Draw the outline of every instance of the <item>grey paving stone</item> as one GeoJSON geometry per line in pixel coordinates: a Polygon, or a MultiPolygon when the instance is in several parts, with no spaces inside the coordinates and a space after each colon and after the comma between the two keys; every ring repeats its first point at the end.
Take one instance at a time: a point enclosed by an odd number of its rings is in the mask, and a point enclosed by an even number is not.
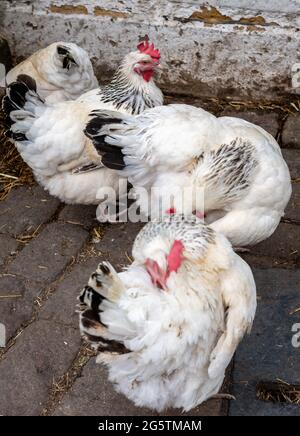
{"type": "Polygon", "coordinates": [[[5,276],[0,276],[0,322],[6,326],[6,341],[8,341],[16,332],[19,328],[25,326],[32,317],[34,306],[34,302],[41,290],[41,288],[39,284],[33,282],[29,283],[22,279],[21,277],[5,276]]]}
{"type": "Polygon", "coordinates": [[[60,272],[62,272],[67,265],[82,247],[84,243],[88,238],[88,232],[81,227],[62,223],[51,223],[33,240],[29,243],[9,266],[9,272],[22,276],[31,280],[43,283],[49,283],[56,279],[60,272]]]}
{"type": "Polygon", "coordinates": [[[289,168],[290,174],[292,179],[299,179],[300,177],[300,150],[284,149],[282,149],[283,156],[289,168]]]}
{"type": "Polygon", "coordinates": [[[251,110],[243,111],[239,111],[229,108],[221,112],[218,116],[225,116],[236,117],[244,119],[250,122],[260,126],[273,136],[276,137],[279,130],[278,114],[274,112],[257,111],[251,110]]]}
{"type": "Polygon", "coordinates": [[[282,141],[283,147],[286,147],[300,149],[300,115],[298,114],[290,114],[284,124],[282,135],[282,141]]]}
{"type": "Polygon", "coordinates": [[[60,204],[58,200],[47,194],[40,186],[28,187],[23,186],[13,190],[9,195],[5,201],[0,202],[0,233],[3,233],[13,235],[19,235],[26,232],[31,233],[41,224],[47,222],[55,212],[59,204],[60,204]]]}
{"type": "MultiPolygon", "coordinates": [[[[6,296],[12,296],[17,295],[21,298],[23,297],[26,291],[26,288],[24,280],[18,277],[10,275],[1,274],[0,277],[0,298],[6,296]]],[[[1,304],[1,299],[0,302],[1,304]]]]}
{"type": "MultiPolygon", "coordinates": [[[[277,300],[286,299],[288,300],[290,296],[293,298],[298,295],[299,297],[300,279],[300,268],[293,271],[282,268],[274,269],[262,269],[254,268],[253,271],[254,277],[256,281],[257,286],[258,304],[260,305],[262,301],[277,300]]],[[[291,310],[296,309],[291,304],[291,310]]]]}
{"type": "Polygon", "coordinates": [[[96,219],[96,206],[92,205],[86,206],[88,205],[66,205],[60,213],[59,216],[59,220],[77,225],[81,225],[87,228],[91,228],[99,222],[96,219]]]}
{"type": "Polygon", "coordinates": [[[9,350],[0,363],[0,415],[8,416],[29,415],[36,415],[40,413],[48,397],[49,391],[53,381],[68,370],[77,353],[80,344],[78,331],[68,326],[45,320],[39,320],[26,328],[24,332],[18,339],[14,347],[9,350]]]}
{"type": "Polygon", "coordinates": [[[95,359],[93,357],[83,370],[81,377],[76,380],[74,385],[54,412],[54,416],[123,416],[137,416],[141,415],[148,416],[175,416],[179,415],[186,416],[216,416],[222,413],[222,405],[220,400],[210,400],[187,413],[181,413],[180,410],[169,410],[159,414],[148,409],[135,407],[133,403],[126,398],[115,391],[112,385],[108,380],[106,371],[103,366],[95,363],[95,359]]]}
{"type": "Polygon", "coordinates": [[[44,319],[49,319],[69,324],[77,328],[78,326],[78,315],[75,314],[75,306],[77,302],[77,297],[82,289],[87,283],[90,276],[101,260],[109,260],[119,271],[123,266],[128,264],[129,260],[127,256],[131,254],[131,249],[133,241],[141,225],[129,223],[127,224],[107,224],[104,235],[99,243],[89,245],[90,249],[94,249],[97,254],[87,258],[74,266],[69,274],[59,283],[57,288],[40,311],[40,317],[44,319]]]}
{"type": "Polygon", "coordinates": [[[249,247],[250,251],[249,253],[242,254],[242,256],[251,266],[258,267],[275,267],[282,266],[284,267],[300,265],[300,249],[299,226],[294,224],[284,223],[280,223],[276,230],[271,237],[260,243],[252,247],[249,247]]]}
{"type": "Polygon", "coordinates": [[[293,313],[299,306],[300,270],[293,271],[268,269],[254,271],[258,292],[258,308],[251,335],[241,343],[235,356],[233,374],[232,393],[236,396],[236,400],[230,403],[230,415],[295,415],[300,416],[300,406],[283,403],[276,403],[266,402],[256,399],[256,386],[259,381],[274,381],[278,378],[289,383],[299,383],[299,348],[292,347],[292,324],[300,322],[300,313],[293,313]]]}
{"type": "Polygon", "coordinates": [[[75,311],[77,302],[77,297],[82,289],[87,283],[90,276],[97,266],[101,258],[95,257],[97,258],[89,258],[86,262],[75,265],[71,272],[61,281],[57,288],[44,305],[41,310],[39,316],[42,319],[46,319],[69,325],[78,328],[78,315],[75,311]]]}
{"type": "Polygon", "coordinates": [[[12,237],[8,235],[2,234],[0,234],[0,267],[4,264],[6,259],[10,256],[16,251],[18,246],[18,242],[12,237]]]}
{"type": "Polygon", "coordinates": [[[130,262],[128,256],[131,256],[132,245],[136,236],[139,231],[146,223],[120,223],[118,224],[108,224],[105,230],[104,236],[98,244],[96,244],[97,249],[101,251],[103,258],[109,260],[113,264],[116,269],[120,269],[126,265],[130,262]]]}
{"type": "Polygon", "coordinates": [[[293,183],[292,186],[292,195],[289,203],[286,209],[284,219],[291,220],[300,223],[300,183],[293,183]]]}

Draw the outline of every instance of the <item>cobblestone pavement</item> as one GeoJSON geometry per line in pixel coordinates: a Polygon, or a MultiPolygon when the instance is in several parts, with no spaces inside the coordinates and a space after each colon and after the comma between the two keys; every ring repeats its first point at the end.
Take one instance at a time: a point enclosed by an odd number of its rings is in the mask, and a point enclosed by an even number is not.
{"type": "MultiPolygon", "coordinates": [[[[101,225],[95,221],[95,207],[62,205],[38,186],[29,187],[23,186],[13,190],[0,205],[0,322],[6,326],[7,347],[0,349],[0,415],[152,415],[152,411],[136,408],[124,397],[116,393],[108,380],[104,369],[95,364],[93,353],[80,339],[77,316],[74,312],[77,295],[100,259],[108,259],[119,268],[128,262],[132,242],[141,225],[131,224],[101,225]]],[[[268,240],[251,249],[244,257],[254,269],[258,288],[258,312],[251,335],[240,346],[229,371],[223,392],[232,392],[236,397],[236,401],[211,400],[191,411],[189,415],[276,415],[281,414],[300,415],[299,406],[282,403],[264,402],[256,398],[255,388],[258,381],[280,379],[290,383],[300,383],[300,348],[292,348],[292,324],[300,322],[299,299],[300,273],[300,116],[291,114],[287,117],[279,112],[248,109],[240,111],[216,108],[219,114],[239,116],[260,125],[278,138],[291,171],[293,181],[293,196],[285,216],[275,234],[268,240]]],[[[161,415],[179,415],[180,411],[166,411],[161,415]]]]}

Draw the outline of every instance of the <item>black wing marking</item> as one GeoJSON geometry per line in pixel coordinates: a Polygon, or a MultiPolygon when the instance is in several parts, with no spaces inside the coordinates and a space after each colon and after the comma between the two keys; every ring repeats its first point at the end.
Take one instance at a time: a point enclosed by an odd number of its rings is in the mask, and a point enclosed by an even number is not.
{"type": "Polygon", "coordinates": [[[88,122],[84,131],[85,135],[92,140],[93,144],[97,151],[102,157],[102,162],[105,167],[116,170],[121,170],[125,168],[124,156],[121,148],[116,146],[110,145],[105,142],[106,134],[99,133],[104,126],[111,124],[120,124],[121,119],[115,118],[110,118],[98,116],[97,115],[88,122]]]}
{"type": "MultiPolygon", "coordinates": [[[[36,100],[44,101],[36,93],[36,82],[32,77],[22,74],[17,77],[17,81],[13,82],[7,87],[6,94],[2,101],[2,109],[5,115],[5,119],[10,127],[13,123],[10,117],[11,111],[19,110],[23,108],[26,102],[26,94],[30,92],[35,95],[36,100]]],[[[6,136],[12,138],[17,141],[27,140],[26,136],[22,133],[19,133],[10,131],[6,132],[6,136]]]]}
{"type": "Polygon", "coordinates": [[[204,160],[208,160],[208,171],[205,177],[206,186],[211,188],[216,192],[218,191],[218,187],[222,186],[222,196],[228,200],[234,200],[238,198],[242,192],[248,189],[251,185],[258,163],[256,155],[255,148],[251,142],[242,138],[237,137],[228,144],[223,144],[215,151],[213,151],[204,156],[204,160]]]}
{"type": "Polygon", "coordinates": [[[103,168],[103,164],[97,164],[92,162],[87,164],[86,164],[80,167],[76,168],[72,170],[72,174],[80,174],[89,172],[97,170],[101,168],[103,168]]]}
{"type": "Polygon", "coordinates": [[[28,88],[30,90],[37,92],[37,87],[35,79],[25,74],[21,74],[17,76],[17,81],[20,82],[24,83],[28,88]]]}
{"type": "Polygon", "coordinates": [[[63,68],[68,70],[71,68],[72,64],[74,65],[78,65],[75,60],[73,56],[72,56],[68,47],[62,46],[57,46],[57,52],[60,57],[62,57],[62,62],[63,68]]]}

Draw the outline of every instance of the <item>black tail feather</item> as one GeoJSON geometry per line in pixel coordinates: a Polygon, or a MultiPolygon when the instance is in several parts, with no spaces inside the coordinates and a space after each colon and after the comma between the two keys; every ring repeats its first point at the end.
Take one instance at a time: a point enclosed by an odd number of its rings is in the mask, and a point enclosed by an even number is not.
{"type": "Polygon", "coordinates": [[[5,137],[13,139],[15,141],[19,141],[17,142],[24,141],[28,140],[28,139],[24,133],[20,132],[13,132],[10,130],[8,130],[4,132],[5,136],[5,137]]]}
{"type": "Polygon", "coordinates": [[[30,90],[37,92],[37,88],[36,81],[31,77],[25,74],[21,74],[17,76],[17,81],[20,82],[24,83],[28,88],[30,90]]]}
{"type": "Polygon", "coordinates": [[[106,339],[101,336],[96,336],[90,333],[92,331],[98,327],[100,327],[99,332],[106,326],[101,321],[101,310],[99,314],[97,311],[90,309],[85,309],[82,313],[80,319],[81,327],[83,331],[83,336],[92,344],[97,347],[98,351],[112,352],[119,354],[125,354],[131,352],[123,344],[115,340],[110,339],[106,339]]]}
{"type": "MultiPolygon", "coordinates": [[[[35,95],[37,99],[43,102],[36,92],[36,88],[37,89],[35,80],[29,76],[24,74],[22,74],[17,77],[17,81],[14,82],[7,86],[6,94],[2,101],[2,109],[4,113],[6,122],[9,128],[15,123],[11,118],[11,112],[14,111],[19,110],[24,108],[27,98],[28,92],[31,92],[31,95],[35,95]]],[[[25,141],[28,139],[25,133],[21,132],[13,131],[12,129],[5,132],[6,136],[18,142],[25,141]]]]}
{"type": "Polygon", "coordinates": [[[8,85],[6,94],[2,101],[2,109],[5,115],[7,121],[9,125],[13,124],[10,118],[10,113],[15,110],[22,109],[26,102],[26,96],[27,92],[31,91],[36,92],[36,83],[34,79],[29,76],[22,74],[17,77],[17,81],[12,83],[8,85]]]}
{"type": "Polygon", "coordinates": [[[103,165],[108,168],[111,169],[120,171],[124,169],[126,165],[124,161],[124,157],[120,148],[116,147],[116,151],[113,153],[104,153],[102,160],[103,165]]]}
{"type": "Polygon", "coordinates": [[[10,113],[13,111],[18,109],[18,108],[14,102],[10,100],[10,98],[6,95],[5,95],[2,100],[2,110],[4,114],[6,123],[7,123],[9,127],[12,124],[10,118],[10,113]]]}
{"type": "Polygon", "coordinates": [[[104,126],[111,124],[116,124],[121,123],[122,119],[102,117],[97,115],[88,122],[84,132],[86,136],[92,140],[94,146],[98,152],[102,157],[102,162],[104,166],[110,169],[117,170],[121,170],[125,168],[124,156],[120,147],[115,146],[108,144],[105,140],[107,135],[99,133],[104,126]]]}
{"type": "Polygon", "coordinates": [[[98,135],[100,130],[106,125],[115,124],[119,124],[122,122],[122,118],[117,118],[107,117],[103,114],[102,116],[101,112],[95,111],[94,111],[89,115],[96,115],[91,118],[86,127],[85,132],[86,136],[87,136],[92,139],[93,139],[93,137],[98,135]]]}

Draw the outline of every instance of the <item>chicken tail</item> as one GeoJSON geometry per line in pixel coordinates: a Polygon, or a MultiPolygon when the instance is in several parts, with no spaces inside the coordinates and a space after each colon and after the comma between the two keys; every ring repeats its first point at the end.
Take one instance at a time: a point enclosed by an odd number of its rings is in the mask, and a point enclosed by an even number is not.
{"type": "Polygon", "coordinates": [[[36,83],[33,78],[24,74],[17,76],[17,80],[9,85],[6,90],[6,94],[2,101],[2,109],[6,117],[6,121],[11,128],[6,133],[6,135],[16,141],[26,141],[27,139],[26,134],[30,128],[35,117],[35,113],[36,107],[44,105],[44,102],[37,93],[36,83]]]}
{"type": "Polygon", "coordinates": [[[84,133],[87,137],[91,139],[95,148],[102,157],[102,164],[108,168],[118,170],[123,170],[125,167],[124,156],[122,151],[122,147],[117,144],[108,144],[107,139],[113,131],[121,128],[124,123],[132,118],[130,115],[128,115],[114,111],[104,111],[94,111],[90,114],[92,117],[86,126],[84,133]]]}
{"type": "Polygon", "coordinates": [[[116,272],[108,262],[102,262],[94,273],[90,277],[88,284],[82,291],[79,297],[81,310],[79,323],[82,336],[87,340],[99,351],[112,352],[117,355],[129,352],[122,343],[122,338],[131,332],[129,322],[119,309],[116,303],[124,289],[124,287],[116,272]]]}

